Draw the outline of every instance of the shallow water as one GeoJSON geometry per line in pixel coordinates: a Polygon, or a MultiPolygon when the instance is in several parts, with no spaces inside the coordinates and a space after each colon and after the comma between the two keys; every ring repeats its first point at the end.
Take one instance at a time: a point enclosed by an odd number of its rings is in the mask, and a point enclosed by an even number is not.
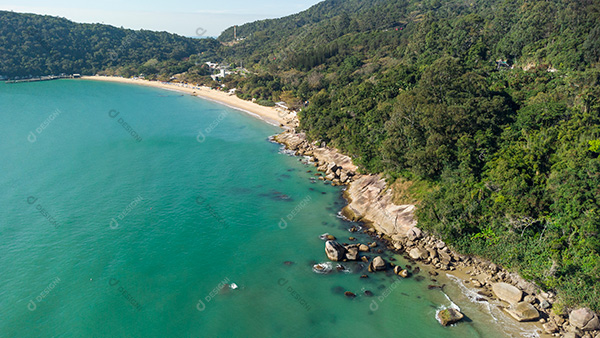
{"type": "MultiPolygon", "coordinates": [[[[358,277],[367,271],[362,263],[344,263],[351,272],[339,272],[334,268],[330,274],[314,273],[313,264],[327,261],[320,235],[327,232],[346,243],[351,235],[364,242],[371,239],[360,233],[347,232],[354,224],[337,216],[344,203],[340,188],[310,181],[315,168],[281,152],[281,147],[267,140],[279,129],[233,109],[208,101],[163,90],[137,86],[77,80],[63,80],[24,84],[0,85],[0,272],[0,337],[330,337],[502,337],[507,336],[479,304],[464,300],[457,304],[469,318],[453,327],[442,328],[434,318],[436,311],[452,303],[441,290],[428,290],[429,279],[400,279],[382,271],[362,280],[358,277]],[[344,296],[344,290],[358,294],[353,300],[344,296]],[[239,287],[234,290],[222,285],[232,283],[239,287]],[[374,295],[368,298],[363,291],[370,290],[374,295]]],[[[452,297],[462,297],[459,287],[448,285],[446,291],[452,297]]],[[[407,263],[397,256],[400,265],[407,263]]]]}

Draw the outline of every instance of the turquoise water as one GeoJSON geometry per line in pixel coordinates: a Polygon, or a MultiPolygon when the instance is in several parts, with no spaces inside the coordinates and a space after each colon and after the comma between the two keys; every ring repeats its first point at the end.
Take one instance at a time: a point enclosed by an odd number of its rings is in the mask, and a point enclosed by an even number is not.
{"type": "Polygon", "coordinates": [[[360,263],[345,264],[352,272],[313,273],[314,263],[327,261],[319,234],[329,232],[343,241],[354,235],[366,243],[367,236],[347,232],[353,224],[336,216],[343,205],[341,188],[310,182],[314,169],[281,152],[280,146],[267,140],[280,129],[243,113],[212,102],[164,90],[128,85],[76,80],[57,81],[0,86],[0,337],[500,337],[505,336],[480,306],[463,300],[459,289],[450,285],[445,290],[471,319],[452,327],[442,328],[434,318],[436,309],[452,304],[443,292],[426,288],[432,281],[413,278],[401,280],[382,271],[362,280],[359,276],[366,272],[360,263]],[[355,299],[347,299],[342,293],[347,290],[358,294],[355,299]],[[237,283],[236,290],[219,285],[237,283]],[[372,290],[373,297],[364,296],[363,290],[372,290]]]}

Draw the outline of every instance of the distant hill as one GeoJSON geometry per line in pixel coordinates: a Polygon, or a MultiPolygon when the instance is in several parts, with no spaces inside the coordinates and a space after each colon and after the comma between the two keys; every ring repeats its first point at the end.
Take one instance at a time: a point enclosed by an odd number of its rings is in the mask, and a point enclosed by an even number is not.
{"type": "Polygon", "coordinates": [[[137,31],[98,24],[81,24],[72,22],[64,18],[0,11],[0,75],[9,77],[69,73],[93,74],[110,67],[118,67],[143,64],[150,60],[165,61],[170,60],[178,62],[195,54],[205,52],[209,54],[220,45],[215,39],[192,39],[165,32],[137,31]]]}
{"type": "MultiPolygon", "coordinates": [[[[510,64],[547,63],[558,69],[581,69],[600,60],[600,23],[599,2],[592,0],[562,1],[485,0],[481,1],[441,0],[326,0],[298,14],[278,19],[264,20],[237,26],[237,37],[245,39],[235,45],[229,55],[255,62],[272,63],[283,62],[281,52],[288,54],[286,68],[313,67],[348,50],[360,50],[383,56],[389,56],[413,63],[429,63],[439,56],[468,57],[474,60],[488,60],[505,59],[510,64]],[[344,50],[338,51],[338,46],[343,46],[344,50]],[[294,64],[291,56],[300,64],[294,64]]],[[[218,39],[223,42],[233,41],[233,26],[222,33],[218,39]]]]}

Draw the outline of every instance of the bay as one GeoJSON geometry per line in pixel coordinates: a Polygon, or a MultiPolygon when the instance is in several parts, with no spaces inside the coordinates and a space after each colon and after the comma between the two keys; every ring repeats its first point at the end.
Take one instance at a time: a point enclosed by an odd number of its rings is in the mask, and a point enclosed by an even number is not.
{"type": "MultiPolygon", "coordinates": [[[[361,233],[350,234],[347,229],[360,225],[340,218],[338,213],[345,204],[341,188],[310,181],[316,168],[286,154],[267,138],[281,130],[231,107],[174,92],[132,85],[75,80],[0,85],[0,337],[266,337],[503,337],[507,335],[481,304],[469,302],[458,286],[449,284],[444,291],[427,289],[430,280],[402,279],[382,271],[361,280],[360,274],[368,274],[363,263],[344,263],[349,271],[321,274],[313,272],[313,264],[327,261],[319,234],[329,233],[346,243],[351,235],[364,244],[372,239],[361,233]],[[435,320],[436,310],[452,305],[452,298],[469,318],[455,326],[444,328],[435,320]],[[357,294],[353,300],[344,296],[344,290],[357,294]],[[234,282],[239,288],[220,287],[234,282]]],[[[394,257],[401,266],[408,263],[386,252],[384,258],[394,257]]]]}

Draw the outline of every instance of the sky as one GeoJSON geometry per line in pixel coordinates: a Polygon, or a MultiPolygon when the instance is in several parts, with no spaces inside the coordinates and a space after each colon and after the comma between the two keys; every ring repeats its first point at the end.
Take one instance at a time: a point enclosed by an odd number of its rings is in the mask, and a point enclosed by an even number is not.
{"type": "Polygon", "coordinates": [[[94,1],[70,0],[12,0],[0,0],[0,10],[5,10],[17,12],[41,14],[63,17],[76,22],[87,23],[102,23],[124,28],[160,31],[166,31],[190,37],[199,35],[206,36],[218,36],[222,31],[231,26],[268,18],[277,18],[296,13],[309,8],[321,0],[222,0],[214,1],[198,0],[194,1],[190,0],[98,0],[94,1]]]}

